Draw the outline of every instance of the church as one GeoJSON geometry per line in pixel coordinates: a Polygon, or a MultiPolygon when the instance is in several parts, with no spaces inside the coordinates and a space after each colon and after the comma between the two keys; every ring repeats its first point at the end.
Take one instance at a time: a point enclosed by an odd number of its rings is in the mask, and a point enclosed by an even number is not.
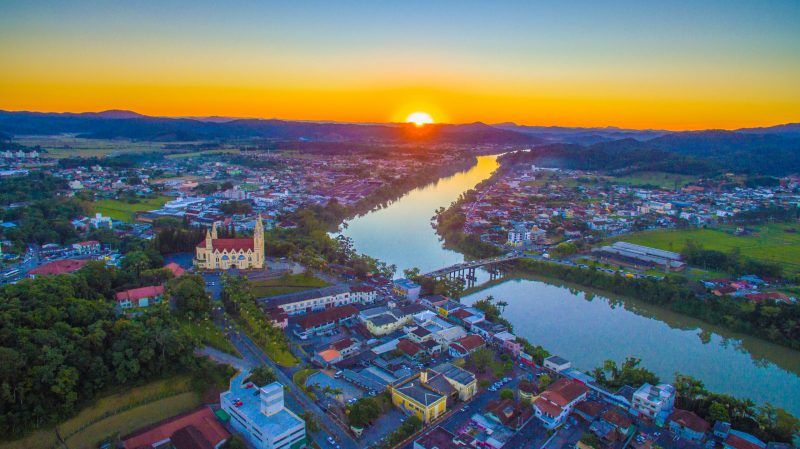
{"type": "Polygon", "coordinates": [[[253,238],[218,238],[216,224],[214,223],[210,232],[207,230],[205,240],[196,246],[196,256],[193,261],[195,268],[210,270],[226,270],[235,267],[239,269],[260,269],[264,267],[264,228],[260,215],[255,224],[253,238]]]}

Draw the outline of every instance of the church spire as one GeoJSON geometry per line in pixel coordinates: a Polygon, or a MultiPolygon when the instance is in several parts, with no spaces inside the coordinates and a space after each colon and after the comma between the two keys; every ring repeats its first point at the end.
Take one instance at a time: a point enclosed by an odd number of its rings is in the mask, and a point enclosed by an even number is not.
{"type": "Polygon", "coordinates": [[[218,239],[217,228],[216,224],[217,225],[216,221],[212,224],[211,237],[213,239],[218,239]]]}

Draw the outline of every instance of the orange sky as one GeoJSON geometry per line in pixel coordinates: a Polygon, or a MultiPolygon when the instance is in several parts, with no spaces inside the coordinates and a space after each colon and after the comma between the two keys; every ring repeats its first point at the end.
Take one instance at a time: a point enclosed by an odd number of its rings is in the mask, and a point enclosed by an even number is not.
{"type": "Polygon", "coordinates": [[[473,6],[456,7],[368,6],[330,10],[255,6],[250,3],[223,9],[203,1],[195,8],[184,8],[180,1],[146,2],[137,10],[85,0],[68,7],[58,2],[32,2],[21,5],[0,5],[0,109],[69,112],[127,109],[154,116],[220,116],[376,122],[403,121],[411,111],[428,111],[437,122],[516,122],[521,124],[675,129],[732,128],[800,122],[800,33],[796,30],[798,2],[777,2],[761,9],[747,2],[712,2],[699,8],[663,6],[664,11],[637,7],[637,3],[611,5],[597,11],[532,8],[525,2],[511,2],[501,11],[473,6]]]}

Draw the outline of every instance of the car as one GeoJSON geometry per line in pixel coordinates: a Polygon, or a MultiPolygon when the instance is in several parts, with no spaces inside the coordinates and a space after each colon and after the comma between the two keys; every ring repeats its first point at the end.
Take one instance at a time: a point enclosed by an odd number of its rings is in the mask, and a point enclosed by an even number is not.
{"type": "Polygon", "coordinates": [[[462,410],[460,411],[464,412],[468,410],[468,406],[466,406],[460,409],[462,410]]]}
{"type": "Polygon", "coordinates": [[[328,436],[327,439],[327,441],[331,444],[335,444],[335,442],[332,437],[328,436]]]}

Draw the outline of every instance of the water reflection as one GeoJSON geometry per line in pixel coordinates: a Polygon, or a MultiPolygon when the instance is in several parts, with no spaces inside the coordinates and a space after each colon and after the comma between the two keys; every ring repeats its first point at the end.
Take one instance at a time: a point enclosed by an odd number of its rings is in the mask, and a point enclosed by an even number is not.
{"type": "MultiPolygon", "coordinates": [[[[514,325],[519,334],[572,361],[579,368],[587,370],[598,366],[606,359],[622,360],[627,356],[637,357],[664,380],[672,380],[676,371],[700,378],[710,390],[753,399],[757,403],[768,401],[800,415],[800,353],[756,338],[734,333],[641,301],[609,297],[601,293],[550,279],[516,279],[488,283],[489,287],[466,296],[465,304],[490,295],[510,303],[504,314],[514,325]]],[[[442,243],[430,225],[430,219],[436,209],[446,207],[462,193],[488,177],[497,167],[496,156],[481,156],[473,168],[414,191],[380,209],[350,221],[343,234],[352,238],[358,251],[397,265],[400,274],[404,268],[416,267],[428,271],[464,261],[462,254],[442,247],[442,243]]],[[[479,269],[479,282],[487,281],[489,274],[479,269]]]]}

